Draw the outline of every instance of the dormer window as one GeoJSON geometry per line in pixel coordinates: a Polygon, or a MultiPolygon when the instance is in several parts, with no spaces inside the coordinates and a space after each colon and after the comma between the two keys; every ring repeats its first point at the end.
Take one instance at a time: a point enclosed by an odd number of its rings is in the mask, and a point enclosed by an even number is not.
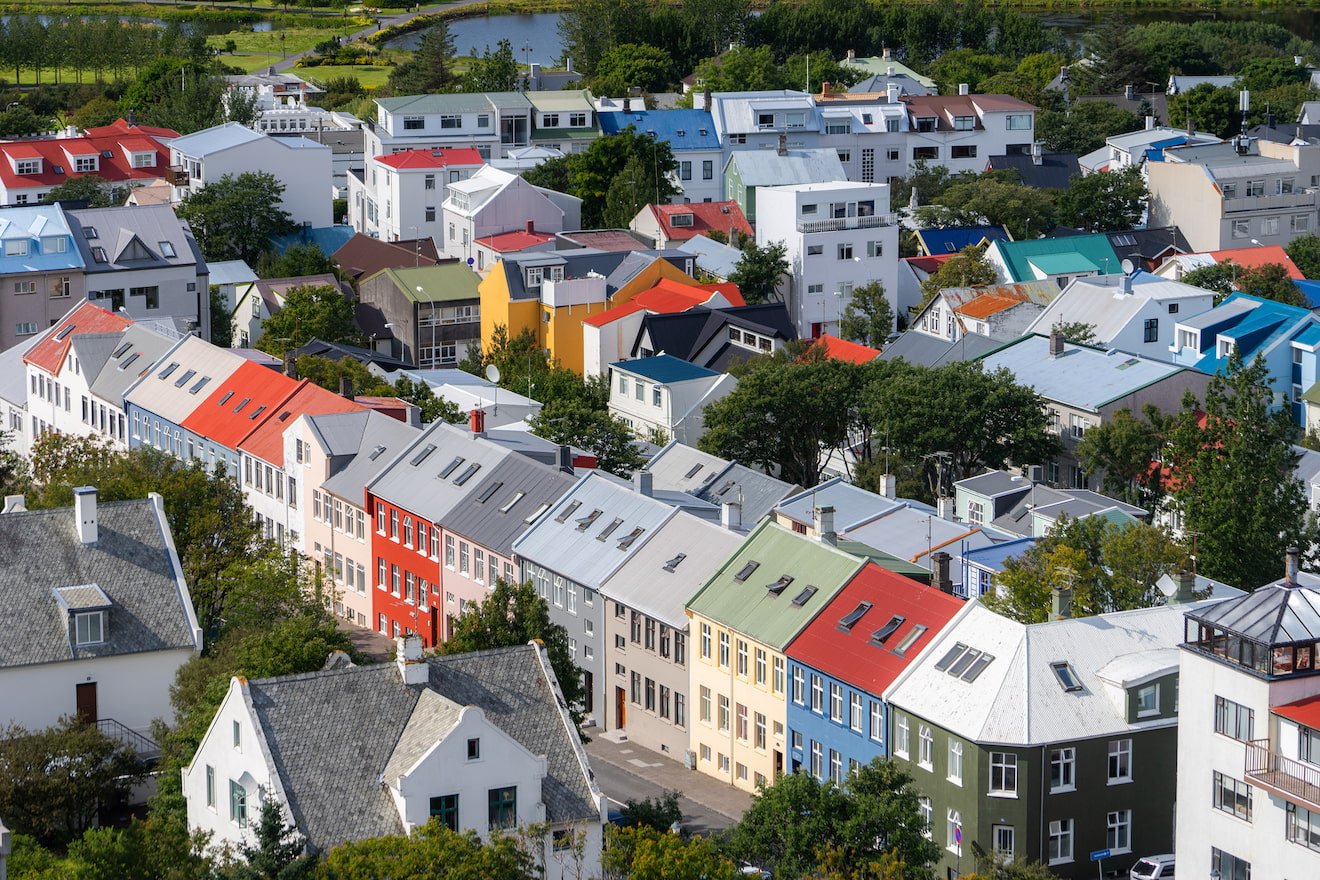
{"type": "Polygon", "coordinates": [[[25,239],[11,239],[4,242],[4,252],[6,257],[23,256],[28,256],[30,248],[29,240],[25,239]]]}
{"type": "Polygon", "coordinates": [[[152,152],[136,152],[132,154],[132,164],[134,168],[147,168],[156,166],[156,155],[152,152]]]}
{"type": "Polygon", "coordinates": [[[692,227],[695,216],[691,213],[677,213],[671,216],[671,226],[676,227],[692,227]]]}
{"type": "Polygon", "coordinates": [[[173,243],[169,241],[162,241],[158,243],[160,251],[163,256],[172,258],[176,256],[176,250],[173,243]]]}
{"type": "Polygon", "coordinates": [[[1220,337],[1217,341],[1217,358],[1223,359],[1231,356],[1236,349],[1236,343],[1234,339],[1220,337]]]}
{"type": "Polygon", "coordinates": [[[36,175],[41,173],[42,169],[42,160],[39,158],[15,159],[15,172],[19,175],[36,175]]]}
{"type": "Polygon", "coordinates": [[[67,251],[67,240],[63,237],[55,236],[42,239],[42,245],[43,253],[49,254],[64,253],[67,251]]]}
{"type": "Polygon", "coordinates": [[[105,642],[105,611],[91,611],[74,614],[74,621],[75,645],[80,647],[101,644],[105,642]]]}
{"type": "Polygon", "coordinates": [[[955,130],[964,131],[974,130],[976,125],[976,117],[974,116],[953,116],[953,126],[955,130]]]}
{"type": "Polygon", "coordinates": [[[70,639],[75,647],[105,644],[107,632],[106,614],[111,606],[111,601],[101,588],[95,584],[59,588],[53,589],[54,598],[64,612],[68,615],[70,639]]]}
{"type": "Polygon", "coordinates": [[[91,156],[87,157],[75,157],[75,172],[80,173],[89,173],[97,171],[99,166],[99,156],[91,156]]]}

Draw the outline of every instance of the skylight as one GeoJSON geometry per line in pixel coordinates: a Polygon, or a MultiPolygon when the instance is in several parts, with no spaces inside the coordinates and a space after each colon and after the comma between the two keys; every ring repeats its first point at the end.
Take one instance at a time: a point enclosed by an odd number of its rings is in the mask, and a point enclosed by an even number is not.
{"type": "Polygon", "coordinates": [[[116,359],[121,357],[132,347],[132,343],[130,342],[122,345],[114,351],[112,357],[116,359]]]}
{"type": "Polygon", "coordinates": [[[766,585],[767,590],[773,595],[778,596],[794,581],[794,577],[786,574],[780,577],[777,581],[766,585]]]}
{"type": "Polygon", "coordinates": [[[883,645],[899,628],[905,622],[906,618],[900,615],[893,615],[883,626],[872,633],[870,640],[877,644],[883,645]]]}
{"type": "Polygon", "coordinates": [[[386,451],[386,447],[383,445],[377,445],[368,455],[369,460],[373,461],[386,451]]]}
{"type": "Polygon", "coordinates": [[[580,507],[581,503],[580,501],[574,500],[556,517],[556,522],[563,523],[580,507]]]}
{"type": "Polygon", "coordinates": [[[410,465],[415,467],[419,465],[437,449],[436,444],[428,444],[410,460],[410,465]]]}
{"type": "Polygon", "coordinates": [[[604,541],[622,524],[623,520],[616,517],[596,536],[599,541],[604,541]]]}
{"type": "Polygon", "coordinates": [[[737,484],[733,481],[728,481],[716,494],[721,497],[725,495],[729,490],[733,488],[737,484]]]}
{"type": "Polygon", "coordinates": [[[961,677],[965,681],[970,682],[975,681],[994,659],[993,655],[982,652],[979,657],[975,659],[971,665],[961,677]]]}
{"type": "Polygon", "coordinates": [[[203,376],[189,389],[189,393],[195,395],[212,379],[208,376],[203,376]]]}
{"type": "Polygon", "coordinates": [[[163,380],[169,377],[179,366],[178,362],[170,362],[158,375],[159,379],[163,380]]]}
{"type": "Polygon", "coordinates": [[[994,656],[958,642],[954,647],[949,650],[934,667],[938,670],[944,671],[951,676],[969,682],[975,681],[994,659],[994,656]]]}
{"type": "Polygon", "coordinates": [[[974,648],[969,648],[969,650],[963,653],[946,671],[951,676],[958,677],[969,668],[973,661],[980,657],[982,652],[974,648]]]}
{"type": "Polygon", "coordinates": [[[524,491],[517,491],[499,508],[499,512],[506,513],[510,511],[526,494],[524,491]]]}
{"type": "Polygon", "coordinates": [[[503,485],[503,481],[497,481],[486,487],[479,495],[477,499],[477,503],[484,503],[490,499],[503,485]]]}
{"type": "Polygon", "coordinates": [[[617,544],[617,549],[622,550],[628,549],[644,532],[644,528],[639,527],[634,529],[631,533],[619,540],[617,544]]]}
{"type": "Polygon", "coordinates": [[[873,603],[862,601],[852,611],[839,620],[839,626],[848,630],[861,620],[864,615],[873,607],[873,603]]]}
{"type": "Polygon", "coordinates": [[[217,405],[222,406],[228,402],[235,392],[233,391],[227,391],[217,405]]]}
{"type": "Polygon", "coordinates": [[[77,324],[69,324],[60,331],[54,338],[58,341],[63,339],[71,333],[75,328],[77,324]]]}
{"type": "Polygon", "coordinates": [[[578,525],[577,528],[578,531],[584,531],[601,515],[602,510],[598,509],[594,509],[592,513],[582,518],[577,520],[578,525]]]}
{"type": "Polygon", "coordinates": [[[901,639],[897,646],[893,649],[896,654],[902,655],[927,631],[928,626],[920,624],[915,624],[911,630],[901,639]]]}
{"type": "Polygon", "coordinates": [[[135,361],[140,357],[140,353],[136,352],[126,358],[119,368],[122,370],[126,369],[135,361]]]}
{"type": "Polygon", "coordinates": [[[702,469],[703,465],[701,464],[695,464],[685,475],[685,479],[691,479],[702,469]]]}
{"type": "Polygon", "coordinates": [[[541,504],[534,512],[524,519],[524,524],[530,524],[536,520],[543,512],[549,508],[550,504],[547,502],[541,504]]]}
{"type": "Polygon", "coordinates": [[[82,230],[86,239],[98,239],[98,232],[94,226],[84,226],[82,230]]]}
{"type": "Polygon", "coordinates": [[[749,560],[734,576],[735,582],[745,582],[758,567],[760,563],[754,560],[749,560]]]}
{"type": "Polygon", "coordinates": [[[442,470],[437,476],[442,479],[447,477],[465,461],[464,457],[459,456],[454,459],[447,465],[442,470]]]}
{"type": "Polygon", "coordinates": [[[175,387],[182,387],[196,375],[196,370],[189,369],[178,379],[174,383],[175,387]]]}
{"type": "Polygon", "coordinates": [[[233,411],[235,414],[242,410],[251,399],[249,398],[243,398],[241,402],[233,411]]]}
{"type": "Polygon", "coordinates": [[[1082,690],[1082,685],[1069,663],[1065,661],[1051,663],[1050,665],[1053,672],[1065,692],[1069,692],[1082,690]]]}
{"type": "Polygon", "coordinates": [[[482,466],[478,463],[471,464],[453,480],[454,485],[458,486],[462,486],[476,474],[482,466]]]}
{"type": "Polygon", "coordinates": [[[679,553],[664,564],[663,570],[669,572],[674,572],[677,566],[686,558],[686,554],[682,553],[679,553]]]}
{"type": "Polygon", "coordinates": [[[962,654],[967,651],[968,645],[961,643],[956,643],[954,647],[948,650],[944,656],[936,663],[934,668],[939,671],[944,671],[962,654]]]}
{"type": "Polygon", "coordinates": [[[267,405],[261,405],[256,408],[253,413],[248,416],[249,420],[254,420],[258,417],[268,408],[267,405]]]}
{"type": "Polygon", "coordinates": [[[808,585],[793,599],[792,604],[797,607],[805,605],[815,594],[818,590],[817,586],[808,585]]]}

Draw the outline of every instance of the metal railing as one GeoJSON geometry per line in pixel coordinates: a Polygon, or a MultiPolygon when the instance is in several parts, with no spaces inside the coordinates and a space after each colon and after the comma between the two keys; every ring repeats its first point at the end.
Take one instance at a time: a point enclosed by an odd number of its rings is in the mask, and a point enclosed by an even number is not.
{"type": "Polygon", "coordinates": [[[840,231],[855,229],[873,228],[897,225],[897,215],[890,213],[838,218],[814,221],[798,221],[797,226],[797,231],[803,233],[810,233],[840,231]]]}
{"type": "Polygon", "coordinates": [[[143,734],[130,728],[115,720],[103,718],[97,720],[96,725],[99,732],[108,738],[134,751],[140,759],[145,761],[160,758],[161,750],[158,744],[143,734]]]}
{"type": "Polygon", "coordinates": [[[1252,782],[1274,790],[1286,796],[1302,800],[1315,809],[1320,810],[1320,766],[1289,758],[1271,750],[1269,740],[1257,740],[1246,743],[1245,766],[1245,775],[1252,782]]]}

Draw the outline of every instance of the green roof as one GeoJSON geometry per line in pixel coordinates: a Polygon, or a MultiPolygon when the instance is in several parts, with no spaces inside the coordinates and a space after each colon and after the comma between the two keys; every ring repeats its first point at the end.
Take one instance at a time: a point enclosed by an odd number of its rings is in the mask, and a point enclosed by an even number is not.
{"type": "Polygon", "coordinates": [[[391,268],[382,270],[371,277],[387,276],[412,302],[425,303],[479,299],[478,285],[480,278],[468,267],[458,261],[433,266],[409,268],[391,268]]]}
{"type": "Polygon", "coordinates": [[[542,112],[557,112],[578,111],[595,112],[588,90],[556,90],[554,91],[531,91],[523,93],[532,106],[542,112]]]}
{"type": "Polygon", "coordinates": [[[859,542],[839,537],[836,547],[852,555],[869,560],[880,567],[929,585],[932,578],[931,571],[919,565],[859,542]]]}
{"type": "Polygon", "coordinates": [[[1106,273],[1122,272],[1121,261],[1104,234],[1087,234],[1050,239],[1027,239],[1019,241],[998,241],[991,246],[998,251],[1008,268],[1011,282],[1036,280],[1031,263],[1047,274],[1060,274],[1084,271],[1098,271],[1106,273]]]}
{"type": "Polygon", "coordinates": [[[710,577],[688,602],[686,607],[692,611],[781,652],[837,594],[866,562],[825,543],[795,533],[766,517],[748,536],[726,563],[710,577]],[[793,579],[777,596],[768,588],[785,576],[793,579]],[[741,582],[736,578],[752,561],[758,564],[741,582]]]}
{"type": "Polygon", "coordinates": [[[1310,403],[1320,404],[1320,383],[1315,383],[1301,395],[1302,399],[1310,403]]]}

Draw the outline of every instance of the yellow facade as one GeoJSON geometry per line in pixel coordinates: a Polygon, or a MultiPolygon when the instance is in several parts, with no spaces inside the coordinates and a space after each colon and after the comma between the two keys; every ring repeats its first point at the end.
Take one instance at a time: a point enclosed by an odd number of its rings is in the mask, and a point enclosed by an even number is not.
{"type": "Polygon", "coordinates": [[[689,748],[695,753],[697,770],[753,793],[759,781],[769,785],[784,772],[786,702],[785,691],[786,659],[782,653],[689,610],[692,656],[690,667],[689,748]]]}
{"type": "Polygon", "coordinates": [[[694,285],[699,282],[664,259],[656,258],[651,264],[615,292],[613,296],[600,302],[552,308],[533,298],[515,301],[511,300],[502,261],[479,283],[482,345],[488,350],[496,326],[505,325],[511,338],[528,328],[535,334],[539,345],[563,366],[581,374],[584,368],[583,336],[582,321],[590,316],[628,302],[636,294],[649,289],[663,278],[694,285]]]}

